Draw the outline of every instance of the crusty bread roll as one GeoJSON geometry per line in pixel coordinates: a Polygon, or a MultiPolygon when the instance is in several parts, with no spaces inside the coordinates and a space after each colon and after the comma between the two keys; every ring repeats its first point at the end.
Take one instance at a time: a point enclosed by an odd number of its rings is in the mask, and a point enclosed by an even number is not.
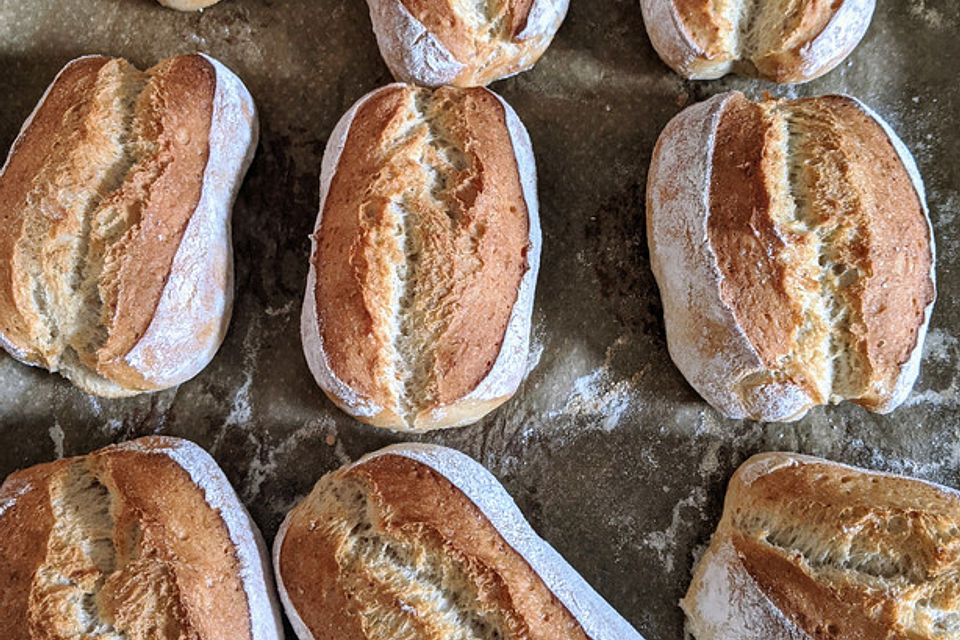
{"type": "Polygon", "coordinates": [[[495,94],[485,89],[442,88],[435,91],[395,83],[366,95],[344,115],[329,138],[322,165],[320,203],[302,317],[302,340],[307,361],[320,387],[341,409],[372,425],[416,432],[467,424],[480,418],[514,394],[525,372],[534,290],[539,262],[540,239],[534,162],[528,135],[513,110],[495,94]]]}
{"type": "Polygon", "coordinates": [[[166,7],[182,11],[197,11],[213,5],[221,0],[156,0],[162,5],[166,7]]]}
{"type": "Polygon", "coordinates": [[[848,640],[884,639],[943,640],[960,638],[960,494],[952,489],[908,478],[867,471],[811,457],[784,453],[755,455],[738,470],[729,484],[721,522],[695,571],[692,585],[681,604],[687,615],[688,631],[698,640],[728,640],[815,639],[848,640]]]}
{"type": "Polygon", "coordinates": [[[536,535],[500,483],[480,465],[460,452],[434,445],[406,444],[387,447],[321,478],[310,495],[287,515],[274,542],[274,564],[282,603],[300,640],[354,640],[395,638],[513,640],[643,640],[545,541],[536,535]]]}
{"type": "Polygon", "coordinates": [[[367,0],[373,27],[382,56],[397,80],[432,87],[447,85],[466,87],[486,85],[494,81],[529,69],[536,63],[555,35],[567,11],[569,0],[505,0],[498,2],[466,2],[462,0],[367,0]]]}
{"type": "Polygon", "coordinates": [[[182,439],[154,436],[99,450],[86,456],[35,466],[10,475],[0,487],[0,610],[5,640],[280,640],[283,636],[270,573],[269,558],[258,530],[215,461],[199,447],[182,439]]]}
{"type": "Polygon", "coordinates": [[[731,72],[764,78],[779,83],[806,82],[827,73],[842,62],[865,35],[875,8],[876,0],[727,0],[641,0],[644,22],[653,46],[664,62],[682,76],[693,79],[715,79],[731,72]]]}
{"type": "Polygon", "coordinates": [[[669,353],[689,382],[710,404],[729,417],[777,421],[799,419],[811,406],[850,400],[881,414],[893,410],[907,397],[918,374],[923,343],[935,296],[933,239],[921,181],[910,153],[882,119],[856,100],[842,96],[751,103],[740,93],[725,93],[683,111],[668,124],[656,146],[648,178],[647,209],[651,264],[662,295],[669,353]]]}
{"type": "Polygon", "coordinates": [[[60,72],[24,126],[0,174],[0,343],[18,360],[62,373],[86,392],[112,398],[171,387],[192,378],[212,359],[225,334],[232,308],[233,274],[230,216],[233,201],[256,146],[257,122],[252,99],[239,79],[217,61],[200,54],[171,58],[142,73],[125,60],[96,56],[75,59],[60,72]]]}

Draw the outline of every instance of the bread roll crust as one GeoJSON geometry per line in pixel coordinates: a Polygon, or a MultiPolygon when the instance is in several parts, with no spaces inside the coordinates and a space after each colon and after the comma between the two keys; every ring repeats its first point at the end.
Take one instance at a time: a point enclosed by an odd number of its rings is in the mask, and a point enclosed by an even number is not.
{"type": "Polygon", "coordinates": [[[281,598],[300,640],[395,637],[396,628],[415,629],[424,637],[440,640],[472,631],[475,637],[618,640],[640,639],[638,634],[595,593],[547,544],[536,536],[499,483],[479,465],[459,452],[432,445],[396,445],[382,450],[324,477],[307,499],[288,514],[274,543],[274,558],[281,598]]]}
{"type": "Polygon", "coordinates": [[[535,64],[554,36],[567,11],[569,0],[510,0],[496,4],[493,10],[487,5],[477,7],[454,0],[368,0],[372,23],[383,58],[397,80],[432,87],[447,85],[465,87],[486,85],[496,80],[527,70],[535,64]]]}
{"type": "Polygon", "coordinates": [[[35,466],[11,475],[0,488],[0,575],[6,591],[0,601],[0,614],[10,626],[5,633],[10,640],[75,637],[79,634],[116,634],[134,640],[224,639],[279,640],[282,635],[262,538],[215,462],[198,446],[176,438],[150,437],[96,451],[88,456],[35,466]]]}
{"type": "Polygon", "coordinates": [[[302,316],[303,351],[318,383],[332,400],[351,415],[376,426],[415,431],[462,425],[476,420],[512,395],[524,375],[540,243],[534,164],[528,136],[510,107],[487,89],[442,89],[432,92],[397,83],[366,95],[340,120],[327,145],[321,175],[321,201],[302,316]]]}
{"type": "Polygon", "coordinates": [[[808,82],[832,70],[849,55],[866,33],[875,7],[875,0],[846,0],[830,3],[819,0],[723,0],[719,2],[704,0],[640,0],[645,24],[653,46],[664,62],[682,76],[693,79],[716,79],[731,72],[760,77],[779,83],[808,82]]]}
{"type": "Polygon", "coordinates": [[[231,311],[233,267],[229,217],[232,203],[256,146],[257,126],[253,102],[240,80],[218,62],[201,54],[171,58],[142,73],[125,61],[95,56],[68,63],[48,90],[15,143],[0,176],[0,194],[8,205],[0,209],[7,231],[0,240],[0,341],[17,359],[63,373],[87,392],[112,397],[171,387],[196,375],[212,358],[225,334],[231,311]]]}
{"type": "Polygon", "coordinates": [[[740,93],[727,93],[683,111],[665,129],[655,150],[648,181],[648,232],[652,267],[661,291],[671,356],[694,388],[727,417],[772,420],[798,420],[811,406],[848,399],[876,412],[890,412],[905,400],[917,375],[924,337],[935,297],[933,238],[917,168],[902,143],[878,116],[850,97],[837,96],[791,101],[748,102],[740,93]]]}
{"type": "Polygon", "coordinates": [[[960,494],[951,489],[913,479],[863,470],[807,456],[773,452],[752,457],[735,473],[728,488],[722,520],[695,572],[692,585],[681,604],[688,615],[688,628],[698,640],[779,638],[857,640],[869,638],[954,638],[959,617],[956,575],[960,572],[960,544],[956,539],[960,494]]]}

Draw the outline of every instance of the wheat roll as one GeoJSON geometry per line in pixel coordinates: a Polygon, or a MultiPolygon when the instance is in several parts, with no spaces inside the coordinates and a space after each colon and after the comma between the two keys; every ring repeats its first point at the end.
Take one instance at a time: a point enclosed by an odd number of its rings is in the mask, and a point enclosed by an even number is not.
{"type": "Polygon", "coordinates": [[[425,640],[643,640],[543,539],[537,537],[501,484],[480,465],[462,453],[434,445],[404,444],[384,448],[321,478],[309,496],[287,515],[274,542],[274,567],[283,604],[299,640],[357,640],[389,638],[419,638],[425,640]]]}
{"type": "Polygon", "coordinates": [[[465,87],[484,86],[494,81],[527,70],[535,64],[552,40],[567,12],[569,0],[505,0],[494,2],[466,2],[462,0],[367,0],[373,27],[381,53],[387,65],[397,80],[432,87],[447,85],[465,87]]]}
{"type": "Polygon", "coordinates": [[[812,457],[786,453],[757,454],[741,466],[728,485],[722,519],[694,573],[693,582],[681,604],[687,616],[687,629],[698,640],[769,640],[773,638],[851,640],[879,639],[954,640],[960,637],[960,495],[952,489],[913,479],[864,470],[812,457]]]}
{"type": "Polygon", "coordinates": [[[732,72],[749,76],[758,76],[777,83],[796,83],[809,81],[830,71],[845,59],[866,34],[877,0],[721,0],[641,0],[644,22],[652,44],[664,62],[682,76],[693,79],[715,79],[732,72]]]}
{"type": "Polygon", "coordinates": [[[483,88],[430,90],[396,83],[370,93],[355,104],[340,121],[329,139],[321,173],[320,204],[302,316],[302,334],[305,357],[320,387],[342,410],[370,424],[410,432],[468,424],[480,418],[514,394],[525,372],[534,290],[539,262],[540,239],[534,162],[528,135],[513,110],[495,94],[483,88]]]}
{"type": "Polygon", "coordinates": [[[220,63],[202,54],[171,57],[143,73],[123,59],[92,56],[71,61],[54,80],[15,142],[0,175],[0,344],[20,361],[61,373],[86,392],[114,398],[174,386],[194,377],[213,358],[225,334],[232,309],[233,269],[230,218],[233,202],[256,146],[257,122],[253,101],[240,80],[220,63]]]}
{"type": "Polygon", "coordinates": [[[648,179],[647,216],[651,265],[661,292],[670,356],[693,387],[712,405],[728,417],[775,421],[798,420],[812,406],[850,400],[880,414],[892,411],[906,399],[918,374],[922,347],[935,296],[933,237],[919,174],[908,150],[881,118],[856,100],[844,95],[753,103],[737,92],[723,94],[685,110],[668,124],[655,148],[648,179]]]}
{"type": "Polygon", "coordinates": [[[176,438],[153,436],[105,448],[85,456],[39,465],[11,474],[0,487],[0,610],[6,640],[187,640],[281,640],[283,636],[269,565],[269,558],[258,530],[215,461],[196,444],[176,438]]]}

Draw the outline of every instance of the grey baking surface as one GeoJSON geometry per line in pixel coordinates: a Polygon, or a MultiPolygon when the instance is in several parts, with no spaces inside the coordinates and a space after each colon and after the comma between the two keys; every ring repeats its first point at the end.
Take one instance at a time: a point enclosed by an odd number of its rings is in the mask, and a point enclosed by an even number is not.
{"type": "MultiPolygon", "coordinates": [[[[681,638],[682,615],[676,604],[685,591],[694,559],[706,543],[719,515],[725,483],[736,466],[755,451],[794,450],[960,486],[958,363],[960,356],[960,275],[953,270],[960,246],[956,217],[960,203],[960,38],[960,9],[954,0],[882,0],[865,41],[842,66],[817,82],[793,88],[734,78],[710,83],[685,83],[659,61],[647,41],[637,0],[574,0],[567,20],[537,69],[493,86],[515,107],[531,133],[539,167],[544,249],[537,299],[531,374],[514,399],[477,425],[421,438],[460,449],[479,460],[503,481],[535,528],[650,640],[681,638]],[[646,255],[643,196],[647,164],[659,131],[683,105],[730,88],[782,96],[843,92],[858,96],[887,118],[916,156],[925,181],[939,248],[939,294],[920,378],[908,405],[884,418],[850,405],[817,409],[797,424],[781,425],[723,420],[697,397],[668,359],[658,298],[646,255]]],[[[90,399],[59,378],[0,355],[0,476],[29,465],[154,432],[189,437],[212,451],[270,540],[283,514],[325,471],[403,437],[358,424],[336,410],[315,386],[300,352],[299,315],[318,188],[317,176],[325,140],[341,113],[367,91],[388,82],[362,0],[226,0],[201,14],[179,14],[144,0],[0,0],[0,148],[7,150],[22,123],[62,64],[87,52],[124,56],[145,67],[173,54],[198,50],[217,56],[243,78],[261,108],[261,145],[234,212],[237,294],[233,324],[217,358],[199,377],[177,389],[127,401],[90,399]]]]}

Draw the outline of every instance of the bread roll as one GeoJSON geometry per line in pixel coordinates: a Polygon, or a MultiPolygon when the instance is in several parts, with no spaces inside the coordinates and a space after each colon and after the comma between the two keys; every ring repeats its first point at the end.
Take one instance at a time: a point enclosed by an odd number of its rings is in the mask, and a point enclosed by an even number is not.
{"type": "Polygon", "coordinates": [[[851,640],[880,639],[943,640],[960,638],[960,494],[948,488],[908,478],[867,471],[811,457],[784,453],[755,455],[736,472],[728,488],[722,519],[695,571],[692,585],[681,604],[687,615],[688,629],[697,640],[769,640],[773,638],[851,640]]]}
{"type": "Polygon", "coordinates": [[[310,495],[287,515],[274,542],[274,564],[282,602],[299,640],[353,640],[415,637],[424,640],[584,640],[643,640],[548,544],[536,535],[499,482],[479,464],[457,451],[433,445],[406,444],[390,446],[321,478],[310,495]]]}
{"type": "Polygon", "coordinates": [[[875,8],[875,0],[736,0],[641,0],[644,22],[653,46],[664,62],[682,76],[693,79],[716,79],[731,72],[760,77],[779,83],[806,82],[827,73],[842,62],[858,44],[866,32],[875,8]]]}
{"type": "Polygon", "coordinates": [[[434,91],[396,83],[370,93],[355,104],[340,121],[328,141],[321,174],[320,203],[302,317],[303,348],[310,368],[322,389],[342,410],[370,424],[410,432],[468,424],[478,419],[513,395],[525,372],[533,298],[541,250],[534,162],[528,135],[513,110],[495,94],[485,89],[442,88],[434,91]]]}
{"type": "Polygon", "coordinates": [[[171,58],[142,73],[125,60],[94,56],[75,59],[60,72],[24,126],[0,174],[0,344],[18,360],[61,373],[86,392],[110,398],[171,387],[192,378],[212,359],[225,334],[232,309],[233,271],[230,220],[232,204],[256,146],[257,122],[252,99],[239,79],[217,61],[199,54],[171,58]]]}
{"type": "Polygon", "coordinates": [[[156,0],[162,5],[174,9],[182,11],[194,11],[203,9],[219,2],[219,0],[156,0]]]}
{"type": "Polygon", "coordinates": [[[260,534],[218,466],[206,452],[189,441],[166,437],[147,437],[78,457],[40,465],[14,473],[0,487],[0,615],[6,640],[280,640],[283,636],[266,553],[260,534]]]}
{"type": "Polygon", "coordinates": [[[648,180],[647,214],[651,264],[662,295],[669,353],[688,381],[710,404],[729,417],[777,421],[797,420],[815,405],[850,400],[876,412],[889,413],[906,399],[918,374],[923,343],[935,296],[933,238],[921,181],[911,155],[881,118],[853,98],[838,96],[752,103],[739,93],[725,93],[684,111],[668,124],[655,149],[648,180]]]}
{"type": "Polygon", "coordinates": [[[463,2],[459,0],[367,0],[374,30],[382,56],[397,80],[432,87],[450,85],[463,87],[484,86],[494,81],[529,69],[536,63],[555,35],[567,11],[569,0],[508,0],[492,3],[463,2]]]}

